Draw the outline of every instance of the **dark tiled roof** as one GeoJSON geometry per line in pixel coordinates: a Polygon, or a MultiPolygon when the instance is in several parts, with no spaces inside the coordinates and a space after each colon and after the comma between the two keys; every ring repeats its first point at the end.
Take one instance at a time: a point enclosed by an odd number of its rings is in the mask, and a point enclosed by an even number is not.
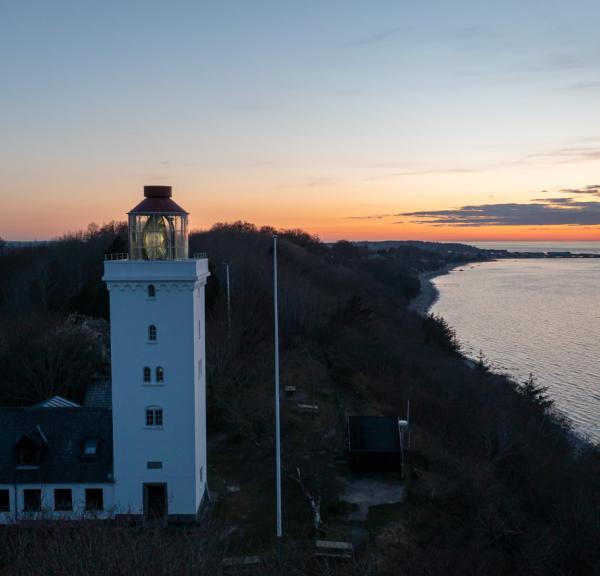
{"type": "Polygon", "coordinates": [[[400,452],[400,445],[398,423],[398,419],[393,417],[365,416],[348,416],[349,447],[350,451],[387,452],[400,452]]]}
{"type": "Polygon", "coordinates": [[[33,408],[0,408],[0,484],[13,483],[89,483],[112,482],[112,465],[113,461],[112,440],[112,410],[97,408],[33,408]],[[47,442],[43,449],[41,461],[37,468],[17,467],[15,448],[17,442],[38,426],[47,442]],[[85,438],[98,438],[100,442],[99,454],[93,458],[82,458],[82,446],[85,438]]]}
{"type": "Polygon", "coordinates": [[[112,398],[111,381],[96,381],[89,385],[86,392],[83,405],[87,407],[102,408],[112,409],[112,398]]]}

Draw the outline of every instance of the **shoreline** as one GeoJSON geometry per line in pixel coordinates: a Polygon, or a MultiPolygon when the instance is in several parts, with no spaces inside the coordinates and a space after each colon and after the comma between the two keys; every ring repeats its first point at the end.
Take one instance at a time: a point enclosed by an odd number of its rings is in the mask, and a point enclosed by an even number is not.
{"type": "Polygon", "coordinates": [[[464,261],[449,263],[442,267],[432,271],[419,273],[420,290],[419,294],[409,302],[408,309],[413,311],[422,316],[427,316],[431,307],[433,306],[439,297],[439,292],[432,281],[435,278],[450,273],[453,269],[473,263],[478,261],[464,261]]]}
{"type": "MultiPolygon", "coordinates": [[[[409,302],[408,309],[415,312],[423,317],[427,317],[431,308],[439,298],[439,292],[433,282],[436,277],[447,274],[456,269],[477,264],[483,262],[476,260],[468,260],[456,263],[451,263],[432,271],[419,273],[420,289],[419,294],[409,302]]],[[[556,421],[565,420],[568,424],[567,434],[574,449],[579,450],[588,445],[597,445],[598,441],[590,437],[586,431],[574,428],[569,412],[563,408],[558,408],[555,404],[549,412],[556,421]]],[[[488,364],[487,371],[505,377],[512,382],[517,390],[522,386],[518,372],[513,372],[509,370],[488,364]]],[[[477,359],[469,357],[462,348],[459,354],[467,367],[473,370],[478,366],[477,359]]],[[[550,398],[554,400],[551,393],[550,398]]]]}

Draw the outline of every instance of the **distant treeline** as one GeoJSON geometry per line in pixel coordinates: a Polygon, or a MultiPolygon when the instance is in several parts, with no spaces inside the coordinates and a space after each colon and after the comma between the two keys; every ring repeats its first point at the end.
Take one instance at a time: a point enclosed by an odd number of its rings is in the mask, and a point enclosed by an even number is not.
{"type": "MultiPolygon", "coordinates": [[[[418,272],[438,268],[449,261],[442,254],[411,245],[374,251],[345,241],[329,246],[301,230],[278,231],[282,366],[282,377],[333,389],[341,412],[358,409],[388,415],[404,414],[407,400],[411,402],[412,446],[406,480],[406,502],[382,531],[371,535],[360,568],[349,566],[346,573],[392,575],[599,574],[600,568],[600,450],[575,440],[567,424],[555,412],[542,387],[533,380],[518,384],[489,371],[483,358],[475,367],[466,364],[454,333],[440,318],[421,318],[406,306],[419,291],[418,272]]],[[[46,245],[7,251],[0,258],[0,405],[31,403],[56,393],[79,401],[90,380],[107,376],[110,349],[107,337],[108,297],[101,279],[104,255],[128,250],[124,223],[114,223],[46,245]]],[[[190,253],[209,252],[211,276],[207,288],[207,373],[211,429],[235,430],[245,450],[255,458],[272,454],[272,229],[240,223],[220,224],[190,237],[190,253]],[[230,264],[232,321],[229,337],[224,275],[226,261],[230,264]]],[[[86,574],[115,573],[115,566],[131,566],[132,556],[150,548],[185,559],[192,549],[180,550],[166,537],[150,544],[148,533],[126,532],[115,541],[105,530],[81,532],[62,557],[52,528],[41,538],[32,537],[28,527],[0,530],[0,566],[13,567],[15,573],[32,573],[30,558],[52,558],[55,575],[67,570],[91,549],[94,561],[86,574]]],[[[336,413],[315,420],[286,418],[285,469],[303,471],[298,483],[312,508],[318,505],[324,522],[333,521],[338,501],[335,482],[328,477],[331,463],[343,456],[344,427],[336,413]]],[[[296,574],[326,574],[322,566],[296,558],[293,563],[296,574]]],[[[159,558],[152,564],[145,563],[144,574],[169,574],[169,566],[159,558]]],[[[290,574],[292,567],[285,562],[272,564],[264,574],[290,574]]],[[[190,566],[203,564],[190,556],[190,566]]]]}

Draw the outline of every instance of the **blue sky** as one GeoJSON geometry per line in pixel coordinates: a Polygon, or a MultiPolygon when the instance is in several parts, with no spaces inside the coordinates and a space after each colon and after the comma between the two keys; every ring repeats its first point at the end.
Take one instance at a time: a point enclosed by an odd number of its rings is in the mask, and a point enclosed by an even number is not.
{"type": "Polygon", "coordinates": [[[349,217],[458,209],[466,205],[500,203],[528,204],[543,193],[594,185],[600,154],[600,131],[597,109],[600,92],[600,2],[335,2],[246,1],[242,2],[7,2],[0,3],[0,130],[0,193],[5,209],[0,217],[0,235],[12,238],[51,235],[120,216],[137,201],[144,183],[173,183],[177,198],[193,213],[193,225],[203,228],[219,220],[244,219],[281,226],[301,226],[328,237],[383,237],[441,233],[403,221],[377,221],[349,217]]]}

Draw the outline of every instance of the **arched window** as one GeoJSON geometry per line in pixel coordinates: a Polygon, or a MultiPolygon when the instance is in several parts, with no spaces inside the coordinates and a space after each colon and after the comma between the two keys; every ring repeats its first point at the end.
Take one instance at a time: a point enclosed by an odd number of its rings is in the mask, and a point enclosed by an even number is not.
{"type": "Polygon", "coordinates": [[[163,412],[162,408],[155,406],[151,406],[145,409],[145,419],[146,427],[163,427],[163,412]]]}
{"type": "Polygon", "coordinates": [[[150,367],[146,366],[143,370],[143,379],[145,383],[147,383],[151,382],[151,371],[150,367]]]}
{"type": "Polygon", "coordinates": [[[148,339],[151,341],[156,341],[157,339],[157,329],[155,325],[150,325],[148,328],[148,339]]]}
{"type": "Polygon", "coordinates": [[[147,294],[149,298],[154,298],[156,295],[156,290],[154,285],[153,284],[149,284],[147,290],[147,294]]]}
{"type": "Polygon", "coordinates": [[[164,382],[164,371],[163,367],[157,367],[156,370],[156,382],[164,382]]]}

